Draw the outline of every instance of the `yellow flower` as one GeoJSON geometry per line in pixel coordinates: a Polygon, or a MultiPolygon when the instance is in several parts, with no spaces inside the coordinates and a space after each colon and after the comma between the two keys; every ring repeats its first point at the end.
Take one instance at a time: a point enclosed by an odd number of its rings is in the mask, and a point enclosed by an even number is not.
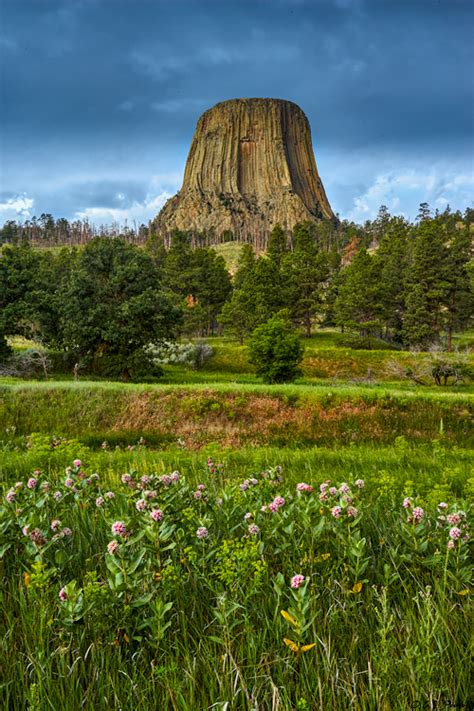
{"type": "Polygon", "coordinates": [[[316,646],[316,643],[313,643],[305,645],[300,645],[291,640],[287,638],[284,638],[283,641],[294,653],[299,654],[303,653],[311,649],[316,646]]]}
{"type": "Polygon", "coordinates": [[[25,572],[23,576],[24,580],[24,584],[26,588],[29,588],[31,581],[31,577],[29,573],[27,572],[25,572]]]}
{"type": "Polygon", "coordinates": [[[281,610],[281,614],[285,620],[295,627],[299,626],[299,624],[297,620],[286,611],[285,610],[281,610]]]}

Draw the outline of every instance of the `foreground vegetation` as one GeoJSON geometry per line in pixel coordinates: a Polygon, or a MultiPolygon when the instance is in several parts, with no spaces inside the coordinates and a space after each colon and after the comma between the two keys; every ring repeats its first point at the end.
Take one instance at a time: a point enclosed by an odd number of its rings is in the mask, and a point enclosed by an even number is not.
{"type": "Polygon", "coordinates": [[[153,453],[142,443],[135,449],[89,451],[81,444],[35,436],[23,451],[4,445],[4,501],[1,524],[4,627],[1,646],[4,708],[145,708],[310,709],[315,708],[415,708],[468,703],[469,613],[467,541],[468,537],[469,455],[460,451],[449,454],[438,444],[423,461],[401,441],[391,450],[334,452],[328,476],[329,452],[296,455],[266,451],[266,457],[282,454],[290,466],[260,467],[253,452],[229,455],[234,464],[181,452],[153,453]],[[86,461],[70,461],[72,451],[83,451],[86,461]],[[180,473],[167,469],[169,458],[182,465],[180,473]],[[21,455],[28,459],[28,470],[22,466],[21,455]],[[31,466],[36,455],[40,468],[31,466]],[[384,459],[387,470],[377,468],[384,459]]]}

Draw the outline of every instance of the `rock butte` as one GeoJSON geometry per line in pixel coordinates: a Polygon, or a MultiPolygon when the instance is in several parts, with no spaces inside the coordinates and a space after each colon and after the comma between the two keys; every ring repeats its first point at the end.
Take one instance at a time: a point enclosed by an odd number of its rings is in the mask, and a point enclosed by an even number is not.
{"type": "Polygon", "coordinates": [[[205,232],[208,243],[218,242],[232,234],[234,239],[253,243],[257,247],[264,248],[269,233],[276,223],[290,231],[299,222],[335,219],[318,173],[312,147],[309,123],[304,113],[296,104],[285,100],[256,98],[252,99],[237,99],[219,103],[204,113],[199,119],[188,156],[182,188],[175,196],[168,200],[153,223],[153,229],[165,238],[175,229],[188,231],[195,235],[205,232]]]}

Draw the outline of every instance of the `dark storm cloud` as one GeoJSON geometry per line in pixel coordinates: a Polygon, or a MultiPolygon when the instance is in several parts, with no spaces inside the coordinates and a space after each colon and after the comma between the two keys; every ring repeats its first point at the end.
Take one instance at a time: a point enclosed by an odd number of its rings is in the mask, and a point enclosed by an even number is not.
{"type": "Polygon", "coordinates": [[[461,0],[312,0],[171,1],[133,0],[3,0],[0,37],[2,108],[2,189],[33,197],[39,213],[46,201],[49,211],[61,213],[98,207],[115,207],[120,194],[128,204],[148,204],[150,192],[176,189],[197,118],[208,107],[221,100],[241,96],[269,96],[292,99],[304,109],[312,126],[317,158],[324,167],[323,178],[334,187],[340,212],[348,209],[354,198],[368,190],[381,154],[415,158],[426,163],[465,161],[459,171],[468,172],[467,156],[472,147],[472,48],[470,40],[474,12],[472,3],[461,0]],[[355,179],[352,166],[344,165],[343,157],[368,163],[355,179]],[[347,197],[348,186],[357,194],[347,197]]]}

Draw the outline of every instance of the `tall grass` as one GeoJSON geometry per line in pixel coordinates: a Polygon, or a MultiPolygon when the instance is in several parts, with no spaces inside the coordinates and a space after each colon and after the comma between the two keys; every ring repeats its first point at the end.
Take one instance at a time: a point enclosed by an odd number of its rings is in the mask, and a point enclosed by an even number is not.
{"type": "MultiPolygon", "coordinates": [[[[223,467],[215,458],[206,466],[189,452],[152,453],[146,450],[85,452],[87,459],[64,473],[64,460],[58,459],[28,481],[16,452],[6,452],[4,475],[15,494],[2,508],[1,528],[3,629],[0,644],[2,670],[1,703],[8,709],[150,708],[165,709],[406,709],[469,705],[469,604],[467,542],[469,478],[466,453],[442,451],[439,446],[425,452],[426,465],[401,441],[399,448],[382,451],[372,467],[369,450],[301,454],[293,464],[287,455],[287,467],[261,470],[264,460],[282,452],[234,453],[223,467]],[[181,478],[175,483],[161,477],[164,467],[181,463],[181,478]],[[458,517],[462,539],[453,534],[446,515],[458,517]],[[156,476],[152,475],[153,456],[164,456],[156,476]],[[299,587],[290,587],[295,574],[305,576],[299,587]],[[326,501],[317,486],[328,478],[326,501]],[[296,492],[298,480],[315,490],[296,492]],[[120,481],[126,463],[136,469],[120,481]],[[155,523],[149,513],[158,509],[164,514],[155,523]],[[451,469],[452,476],[439,481],[440,471],[451,469]],[[208,529],[206,538],[195,535],[200,526],[208,529]],[[110,526],[118,520],[127,528],[123,531],[110,526]],[[260,508],[278,500],[273,512],[260,508]],[[150,499],[144,489],[158,492],[150,499]],[[448,509],[436,507],[444,499],[448,509]],[[98,467],[98,480],[90,475],[98,467]]],[[[65,443],[56,449],[69,456],[65,443]]],[[[39,462],[41,447],[35,444],[39,462]]]]}

